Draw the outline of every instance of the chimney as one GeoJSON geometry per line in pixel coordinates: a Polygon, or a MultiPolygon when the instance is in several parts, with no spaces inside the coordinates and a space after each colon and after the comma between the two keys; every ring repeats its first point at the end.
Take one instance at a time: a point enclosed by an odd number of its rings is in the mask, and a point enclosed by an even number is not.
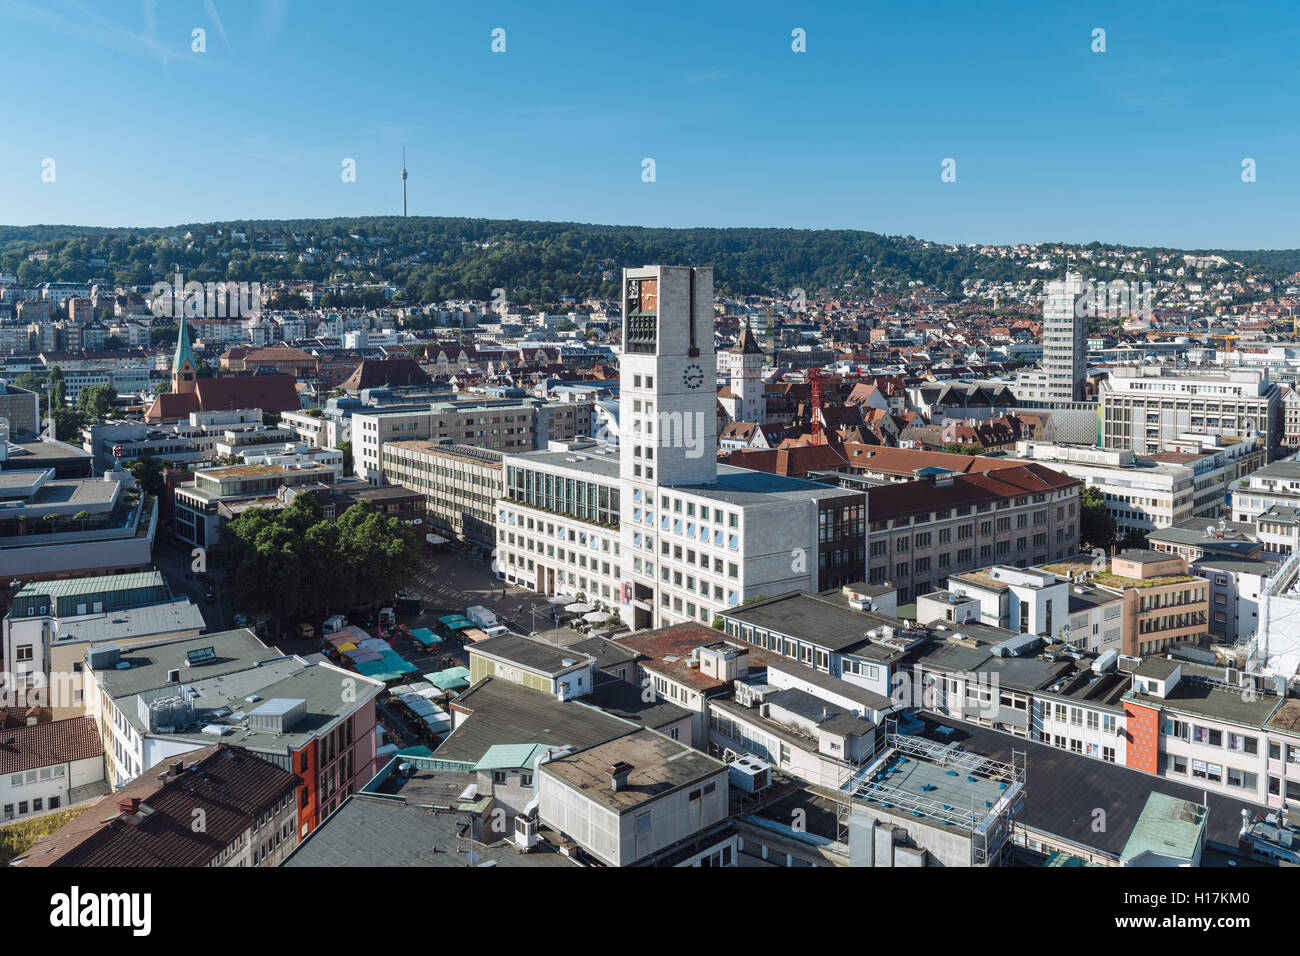
{"type": "Polygon", "coordinates": [[[121,812],[134,814],[138,812],[141,802],[140,797],[132,797],[119,802],[119,808],[121,812]]]}
{"type": "Polygon", "coordinates": [[[628,776],[633,768],[630,764],[620,761],[607,769],[611,784],[611,788],[615,791],[622,791],[626,786],[628,776]]]}
{"type": "Polygon", "coordinates": [[[178,758],[170,762],[169,766],[170,776],[174,778],[180,776],[183,772],[184,769],[183,758],[178,758]]]}

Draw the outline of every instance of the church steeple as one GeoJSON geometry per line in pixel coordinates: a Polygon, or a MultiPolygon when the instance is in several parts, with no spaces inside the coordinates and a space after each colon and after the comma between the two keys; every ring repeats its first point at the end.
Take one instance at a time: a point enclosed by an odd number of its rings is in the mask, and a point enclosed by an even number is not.
{"type": "Polygon", "coordinates": [[[178,334],[171,379],[171,388],[174,393],[192,392],[196,391],[197,363],[189,339],[183,308],[179,320],[178,334]]]}

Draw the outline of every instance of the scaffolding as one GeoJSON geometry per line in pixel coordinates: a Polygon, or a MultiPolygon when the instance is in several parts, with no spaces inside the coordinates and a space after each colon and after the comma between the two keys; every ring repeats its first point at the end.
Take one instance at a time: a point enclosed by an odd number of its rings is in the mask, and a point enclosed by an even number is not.
{"type": "Polygon", "coordinates": [[[897,733],[897,719],[888,717],[872,758],[861,771],[853,775],[838,791],[842,798],[837,805],[837,840],[847,846],[854,802],[875,804],[904,818],[909,816],[965,830],[971,834],[971,866],[993,866],[1002,863],[1023,800],[1026,775],[1026,751],[1012,749],[1010,763],[965,750],[957,742],[941,743],[924,738],[897,733]],[[978,776],[1000,786],[1001,796],[989,806],[959,806],[943,802],[942,798],[908,792],[891,784],[887,767],[899,761],[917,760],[969,778],[978,776]]]}

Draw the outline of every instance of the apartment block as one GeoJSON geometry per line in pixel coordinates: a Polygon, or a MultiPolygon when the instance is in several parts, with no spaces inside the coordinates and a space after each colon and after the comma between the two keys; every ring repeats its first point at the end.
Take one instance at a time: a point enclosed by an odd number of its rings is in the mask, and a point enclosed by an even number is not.
{"type": "Polygon", "coordinates": [[[1205,579],[1189,573],[1187,560],[1179,556],[1147,550],[1127,550],[1097,565],[1094,557],[1082,556],[1043,565],[1043,569],[1071,582],[1078,580],[1121,597],[1124,603],[1121,618],[1121,654],[1143,656],[1163,653],[1175,643],[1205,644],[1209,630],[1209,587],[1205,579]]]}

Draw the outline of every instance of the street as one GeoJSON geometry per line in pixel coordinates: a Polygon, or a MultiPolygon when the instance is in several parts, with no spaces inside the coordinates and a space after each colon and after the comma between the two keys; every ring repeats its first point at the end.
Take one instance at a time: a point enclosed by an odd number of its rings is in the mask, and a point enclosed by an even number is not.
{"type": "Polygon", "coordinates": [[[235,611],[227,606],[227,601],[223,599],[220,572],[210,564],[205,576],[208,580],[201,580],[200,575],[191,571],[193,559],[192,548],[175,538],[167,531],[160,527],[155,542],[152,556],[154,565],[163,575],[175,597],[188,597],[200,608],[208,631],[222,631],[230,628],[235,611]],[[209,590],[218,598],[213,604],[206,603],[205,597],[209,590]]]}

